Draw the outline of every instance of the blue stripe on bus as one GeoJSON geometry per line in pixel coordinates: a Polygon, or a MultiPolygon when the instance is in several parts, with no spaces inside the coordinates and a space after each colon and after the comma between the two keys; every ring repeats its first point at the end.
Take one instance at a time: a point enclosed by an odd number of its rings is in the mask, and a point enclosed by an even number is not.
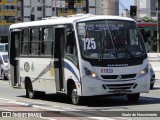
{"type": "Polygon", "coordinates": [[[41,72],[32,82],[35,82],[36,81],[45,74],[49,71],[50,71],[50,64],[46,66],[41,72]]]}
{"type": "MultiPolygon", "coordinates": [[[[45,74],[49,71],[50,71],[50,64],[46,66],[41,72],[32,82],[35,82],[36,81],[45,74]]],[[[68,63],[64,61],[64,67],[73,73],[75,77],[79,80],[78,76],[77,75],[73,69],[68,63]]]]}
{"type": "Polygon", "coordinates": [[[75,77],[79,80],[78,76],[77,75],[71,66],[65,61],[64,62],[64,67],[73,73],[75,77]]]}

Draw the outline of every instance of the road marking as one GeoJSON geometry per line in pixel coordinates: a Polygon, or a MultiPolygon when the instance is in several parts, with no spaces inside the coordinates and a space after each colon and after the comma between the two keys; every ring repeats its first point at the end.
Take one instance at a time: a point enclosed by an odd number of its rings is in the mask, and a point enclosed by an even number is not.
{"type": "Polygon", "coordinates": [[[13,110],[2,108],[0,108],[0,110],[7,111],[13,111],[13,110]]]}
{"type": "MultiPolygon", "coordinates": [[[[55,112],[58,111],[67,112],[66,109],[70,111],[74,110],[75,111],[80,111],[75,109],[63,107],[57,106],[52,106],[50,107],[55,107],[57,108],[52,108],[39,106],[37,105],[33,105],[34,103],[27,103],[19,102],[15,100],[12,100],[4,98],[0,98],[0,100],[2,100],[7,103],[20,104],[18,105],[29,106],[32,104],[32,106],[32,107],[37,108],[44,110],[55,111],[55,112]],[[65,110],[60,110],[62,108],[65,110]],[[60,109],[55,109],[58,108],[60,109]]],[[[86,115],[82,113],[83,114],[80,113],[79,115],[81,116],[82,114],[83,118],[85,118],[95,120],[117,120],[117,119],[118,118],[118,120],[128,120],[130,120],[125,118],[119,117],[111,118],[112,117],[85,117],[88,115],[86,115]]],[[[48,117],[41,117],[42,119],[53,120],[57,120],[49,117],[48,117]]],[[[13,111],[11,110],[5,109],[7,110],[5,111],[13,111]]],[[[70,115],[72,115],[71,113],[70,115]]]]}
{"type": "Polygon", "coordinates": [[[127,116],[127,118],[121,117],[110,118],[104,117],[86,117],[90,119],[101,120],[134,120],[132,118],[128,118],[127,116]]]}
{"type": "Polygon", "coordinates": [[[86,117],[90,119],[101,120],[114,120],[114,119],[102,117],[86,117]]]}

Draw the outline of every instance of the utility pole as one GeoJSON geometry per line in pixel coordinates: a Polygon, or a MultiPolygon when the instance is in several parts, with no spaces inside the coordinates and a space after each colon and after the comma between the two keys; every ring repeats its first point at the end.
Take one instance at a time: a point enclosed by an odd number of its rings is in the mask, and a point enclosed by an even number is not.
{"type": "Polygon", "coordinates": [[[57,16],[57,12],[56,5],[56,0],[54,0],[54,16],[57,16]]]}
{"type": "Polygon", "coordinates": [[[46,9],[45,0],[43,0],[42,8],[43,7],[42,9],[43,11],[43,18],[47,17],[46,16],[46,9]]]}
{"type": "Polygon", "coordinates": [[[86,0],[86,13],[89,13],[89,0],[86,0]]]}
{"type": "Polygon", "coordinates": [[[160,38],[159,40],[160,36],[159,37],[160,34],[160,27],[159,29],[160,23],[160,16],[159,12],[160,8],[160,4],[159,0],[157,0],[157,52],[159,52],[160,50],[159,51],[160,47],[160,40],[159,42],[160,38]]]}

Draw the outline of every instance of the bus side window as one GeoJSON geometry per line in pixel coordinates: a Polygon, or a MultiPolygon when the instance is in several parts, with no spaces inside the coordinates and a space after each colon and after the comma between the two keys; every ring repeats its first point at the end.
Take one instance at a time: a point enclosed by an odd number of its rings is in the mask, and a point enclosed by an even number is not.
{"type": "Polygon", "coordinates": [[[54,29],[51,27],[47,27],[49,28],[43,28],[42,31],[42,36],[41,51],[41,55],[53,55],[54,45],[54,29]]]}
{"type": "Polygon", "coordinates": [[[21,54],[24,55],[28,55],[29,43],[29,29],[24,29],[22,32],[22,36],[21,49],[21,54]]]}
{"type": "Polygon", "coordinates": [[[3,52],[4,47],[2,46],[4,45],[0,45],[0,52],[3,52]]]}
{"type": "Polygon", "coordinates": [[[67,34],[66,47],[66,54],[75,54],[76,56],[77,52],[76,48],[75,35],[73,29],[74,28],[70,25],[68,25],[67,28],[67,34]]]}
{"type": "Polygon", "coordinates": [[[75,35],[73,30],[73,26],[69,25],[67,26],[66,35],[67,35],[65,48],[66,50],[66,56],[70,59],[77,65],[78,63],[77,51],[76,42],[75,35]]]}
{"type": "Polygon", "coordinates": [[[30,48],[30,54],[33,55],[39,55],[40,53],[40,29],[38,28],[33,28],[35,29],[31,29],[31,35],[30,48]]]}

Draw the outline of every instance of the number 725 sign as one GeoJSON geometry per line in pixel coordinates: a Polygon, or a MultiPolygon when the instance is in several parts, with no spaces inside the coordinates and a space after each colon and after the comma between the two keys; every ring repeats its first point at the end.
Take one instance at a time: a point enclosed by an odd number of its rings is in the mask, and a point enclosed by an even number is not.
{"type": "Polygon", "coordinates": [[[96,49],[96,43],[94,38],[82,38],[82,40],[84,44],[84,50],[87,50],[96,49]]]}

